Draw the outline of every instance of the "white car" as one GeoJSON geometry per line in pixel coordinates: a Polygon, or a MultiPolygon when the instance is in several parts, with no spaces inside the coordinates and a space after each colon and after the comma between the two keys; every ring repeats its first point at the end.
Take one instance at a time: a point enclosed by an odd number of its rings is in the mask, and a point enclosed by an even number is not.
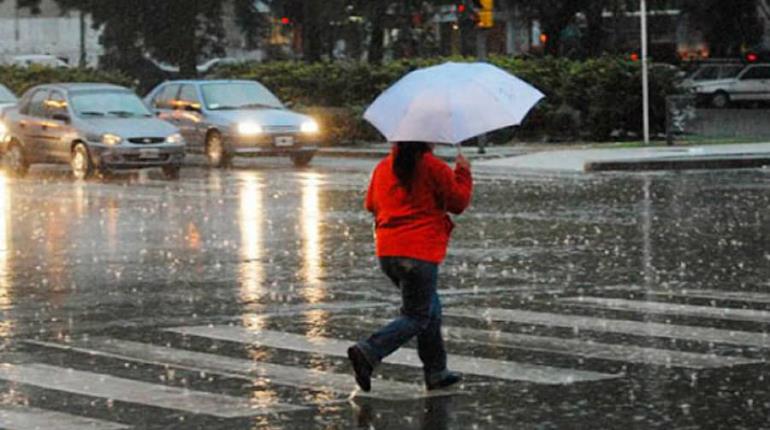
{"type": "Polygon", "coordinates": [[[69,68],[69,64],[56,56],[44,54],[32,54],[28,55],[19,55],[8,58],[7,64],[23,67],[27,67],[34,64],[56,68],[58,67],[69,68]]]}
{"type": "MultiPolygon", "coordinates": [[[[770,64],[751,64],[739,67],[724,68],[719,70],[713,69],[714,73],[719,72],[715,79],[690,79],[685,82],[685,87],[694,93],[697,97],[699,102],[718,108],[724,108],[735,102],[747,102],[770,101],[770,64]]],[[[711,73],[707,69],[705,73],[711,73]]]]}

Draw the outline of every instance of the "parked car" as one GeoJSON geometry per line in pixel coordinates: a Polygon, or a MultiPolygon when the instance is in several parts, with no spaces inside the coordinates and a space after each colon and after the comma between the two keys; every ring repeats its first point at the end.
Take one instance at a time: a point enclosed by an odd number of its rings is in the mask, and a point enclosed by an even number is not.
{"type": "Polygon", "coordinates": [[[713,65],[705,66],[684,82],[685,88],[693,92],[696,96],[700,104],[704,104],[719,108],[724,108],[735,102],[751,102],[770,101],[770,63],[764,64],[730,65],[713,65]]]}
{"type": "Polygon", "coordinates": [[[172,125],[155,117],[132,91],[124,87],[108,84],[72,83],[42,85],[34,87],[25,93],[16,107],[8,109],[2,119],[8,131],[0,145],[0,151],[6,159],[6,164],[15,174],[24,175],[32,163],[69,163],[75,177],[81,179],[89,177],[97,171],[154,167],[161,167],[167,177],[177,179],[185,153],[185,142],[178,129],[172,125]]]}
{"type": "Polygon", "coordinates": [[[211,166],[220,167],[228,165],[234,156],[288,156],[296,166],[306,166],[317,152],[319,125],[310,117],[287,109],[278,98],[259,82],[240,80],[180,80],[165,82],[154,89],[146,96],[145,101],[161,119],[167,120],[179,128],[187,143],[189,150],[205,153],[211,166]]]}
{"type": "Polygon", "coordinates": [[[49,67],[60,67],[67,68],[71,67],[69,64],[60,58],[53,55],[45,54],[29,54],[25,55],[18,55],[10,57],[7,62],[9,64],[23,67],[27,67],[34,64],[49,67]]]}

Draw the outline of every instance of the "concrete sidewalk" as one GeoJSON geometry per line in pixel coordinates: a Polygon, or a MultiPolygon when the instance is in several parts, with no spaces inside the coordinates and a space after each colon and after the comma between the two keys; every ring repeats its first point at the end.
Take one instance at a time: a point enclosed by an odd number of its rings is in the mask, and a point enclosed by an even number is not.
{"type": "MultiPolygon", "coordinates": [[[[332,147],[320,148],[317,156],[326,157],[380,158],[387,156],[391,148],[391,144],[387,143],[377,143],[363,146],[341,147],[332,147]]],[[[484,154],[480,154],[477,147],[463,147],[462,152],[470,161],[515,157],[531,153],[537,150],[528,146],[508,145],[486,146],[484,154]]],[[[438,157],[448,161],[454,161],[457,153],[457,148],[453,146],[443,145],[437,145],[434,152],[438,157]]]]}
{"type": "Polygon", "coordinates": [[[562,149],[531,152],[519,156],[488,160],[483,160],[476,163],[478,167],[501,168],[518,171],[571,172],[663,170],[739,168],[759,167],[770,165],[770,143],[750,144],[705,145],[701,146],[675,147],[585,149],[562,149]]]}

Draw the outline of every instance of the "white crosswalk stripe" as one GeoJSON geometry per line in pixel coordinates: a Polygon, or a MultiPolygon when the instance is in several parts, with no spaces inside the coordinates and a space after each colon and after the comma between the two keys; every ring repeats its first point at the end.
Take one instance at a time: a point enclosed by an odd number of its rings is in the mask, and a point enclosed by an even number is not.
{"type": "Polygon", "coordinates": [[[467,307],[445,309],[444,316],[463,317],[486,321],[495,321],[569,328],[576,330],[583,330],[640,336],[679,339],[713,343],[770,348],[770,337],[769,333],[721,329],[706,327],[677,325],[651,322],[635,321],[602,318],[596,317],[529,311],[514,309],[467,307]]]}
{"type": "MultiPolygon", "coordinates": [[[[85,341],[77,341],[68,344],[36,341],[27,341],[27,343],[51,348],[156,365],[171,366],[178,368],[252,380],[256,378],[263,378],[277,384],[302,388],[327,390],[347,395],[356,390],[356,384],[350,373],[343,374],[236,358],[213,354],[185,350],[137,342],[106,338],[96,338],[85,341]]],[[[360,396],[388,400],[406,400],[434,396],[446,395],[446,392],[426,392],[422,386],[380,379],[373,380],[374,391],[367,393],[356,393],[360,396]]]]}
{"type": "Polygon", "coordinates": [[[302,407],[282,404],[261,405],[245,399],[132,380],[96,373],[64,368],[42,364],[1,364],[0,369],[0,379],[69,393],[178,410],[198,414],[205,414],[225,418],[254,416],[282,412],[302,410],[302,407]]]}
{"type": "Polygon", "coordinates": [[[559,300],[560,302],[613,310],[633,311],[651,314],[658,314],[708,318],[716,318],[726,320],[770,323],[770,312],[760,310],[688,305],[684,304],[646,301],[580,296],[582,297],[564,298],[559,300]]]}
{"type": "MultiPolygon", "coordinates": [[[[542,384],[568,384],[577,382],[594,381],[621,377],[623,375],[559,368],[468,356],[450,355],[448,357],[448,365],[451,369],[468,374],[514,381],[524,381],[542,384]]],[[[229,326],[199,326],[167,329],[167,331],[187,335],[297,351],[345,357],[347,349],[354,341],[317,337],[309,337],[297,334],[264,330],[257,332],[241,327],[229,326]]],[[[422,368],[422,364],[415,349],[401,348],[386,359],[386,363],[422,368]]]]}
{"type": "Polygon", "coordinates": [[[0,405],[0,427],[9,430],[40,430],[44,429],[61,430],[120,430],[129,429],[130,427],[126,425],[95,419],[81,417],[59,412],[50,411],[42,409],[25,406],[15,405],[0,405]]]}
{"type": "Polygon", "coordinates": [[[470,342],[528,350],[623,362],[695,369],[717,368],[760,363],[762,361],[742,357],[722,356],[714,354],[704,354],[619,344],[610,344],[585,340],[517,334],[498,331],[479,330],[460,327],[444,327],[445,338],[449,340],[470,342]]]}

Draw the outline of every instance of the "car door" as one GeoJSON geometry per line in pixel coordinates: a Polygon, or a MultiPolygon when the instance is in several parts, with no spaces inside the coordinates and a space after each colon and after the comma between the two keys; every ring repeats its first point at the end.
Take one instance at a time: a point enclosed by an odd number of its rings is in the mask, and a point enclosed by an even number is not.
{"type": "Polygon", "coordinates": [[[70,161],[70,144],[65,137],[71,134],[71,127],[70,123],[71,119],[66,98],[63,93],[57,90],[52,89],[44,103],[45,107],[45,120],[41,122],[41,144],[45,149],[45,153],[54,160],[64,162],[70,161]]]}
{"type": "Polygon", "coordinates": [[[739,77],[731,96],[735,100],[751,101],[766,100],[770,99],[770,65],[754,65],[747,68],[739,77]]]}
{"type": "Polygon", "coordinates": [[[19,111],[19,120],[14,126],[16,132],[23,142],[26,156],[32,161],[38,162],[45,161],[49,158],[44,146],[41,134],[42,128],[42,123],[45,119],[45,108],[44,103],[47,98],[49,90],[45,89],[38,89],[30,96],[29,100],[26,104],[22,105],[19,111]]]}
{"type": "Polygon", "coordinates": [[[151,107],[153,111],[158,118],[169,122],[176,125],[177,120],[175,114],[174,103],[177,99],[181,85],[171,83],[165,85],[156,91],[150,102],[151,107]]]}
{"type": "Polygon", "coordinates": [[[203,124],[202,105],[197,86],[193,84],[183,84],[180,90],[176,106],[176,111],[175,116],[177,120],[176,124],[188,145],[191,149],[202,150],[204,137],[201,130],[205,130],[203,124]]]}

